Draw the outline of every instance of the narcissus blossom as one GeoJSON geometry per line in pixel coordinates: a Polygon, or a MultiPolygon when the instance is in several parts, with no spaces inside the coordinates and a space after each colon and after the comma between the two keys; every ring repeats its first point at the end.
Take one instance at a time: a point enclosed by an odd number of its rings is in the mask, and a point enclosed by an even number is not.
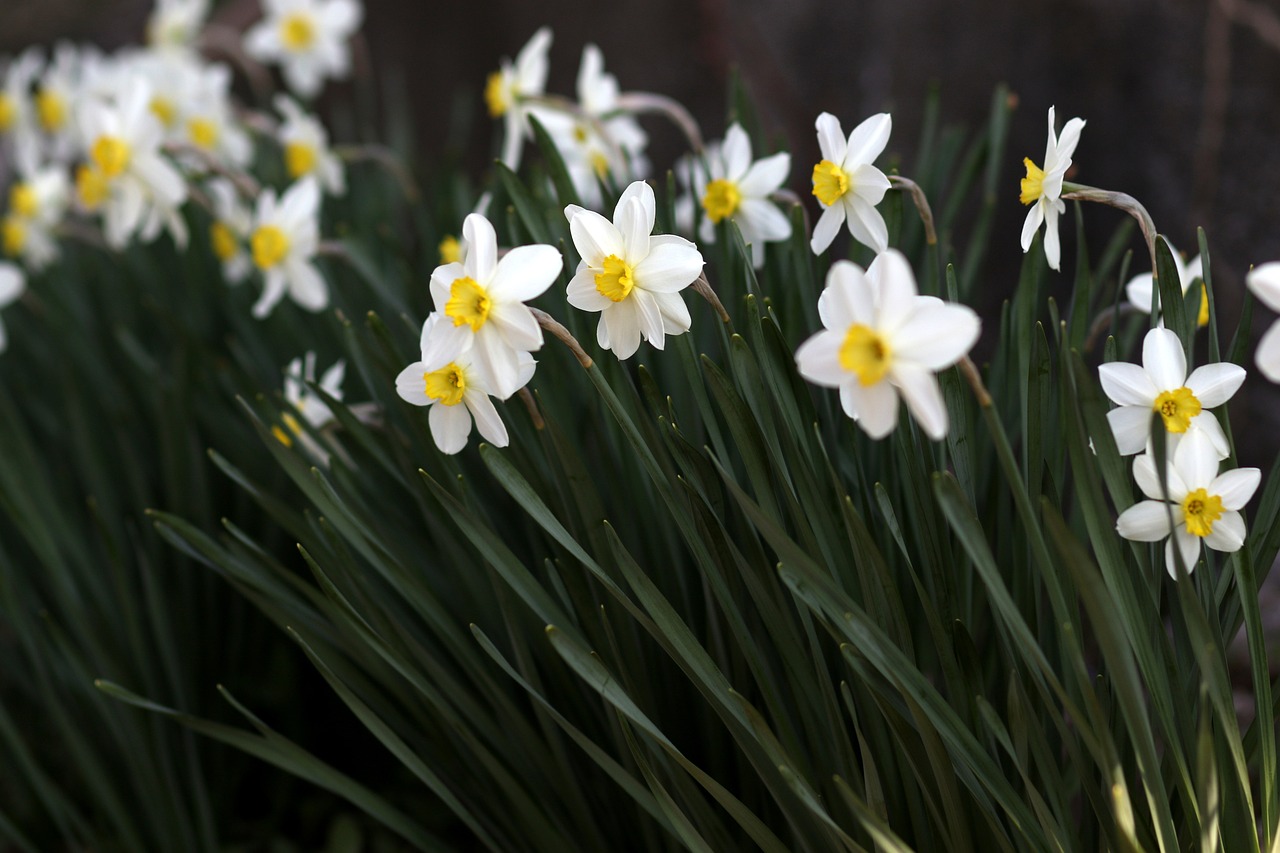
{"type": "Polygon", "coordinates": [[[657,207],[652,187],[638,180],[627,187],[616,206],[612,222],[598,213],[571,204],[565,208],[574,244],[582,259],[567,289],[568,303],[581,310],[601,313],[596,339],[602,348],[611,349],[620,360],[635,354],[642,338],[658,349],[663,349],[666,335],[679,335],[689,330],[692,318],[679,292],[694,282],[702,270],[704,259],[693,243],[675,235],[652,235],[657,207]]]}
{"type": "Polygon", "coordinates": [[[1200,366],[1188,376],[1182,343],[1173,331],[1157,327],[1147,332],[1143,346],[1143,365],[1117,362],[1100,365],[1099,375],[1104,392],[1117,407],[1107,413],[1120,455],[1140,453],[1147,446],[1153,414],[1160,415],[1167,432],[1177,434],[1185,433],[1194,424],[1202,429],[1221,459],[1228,455],[1229,447],[1220,425],[1209,409],[1226,403],[1244,381],[1244,369],[1228,362],[1200,366]]]}
{"type": "Polygon", "coordinates": [[[935,297],[918,295],[913,273],[905,257],[894,249],[878,255],[865,272],[852,262],[838,261],[831,266],[818,308],[824,328],[800,346],[795,357],[800,374],[815,384],[839,389],[843,409],[870,437],[878,439],[889,434],[897,424],[900,395],[928,437],[939,441],[948,431],[948,413],[935,372],[954,365],[970,350],[980,334],[980,318],[966,306],[946,303],[935,297]]]}
{"type": "Polygon", "coordinates": [[[148,44],[153,48],[160,50],[185,51],[192,50],[208,16],[210,0],[158,0],[147,23],[146,32],[148,44]]]}
{"type": "Polygon", "coordinates": [[[313,178],[307,178],[292,185],[278,201],[274,190],[265,190],[258,200],[250,241],[251,254],[255,265],[264,275],[264,290],[252,310],[253,316],[260,319],[267,316],[286,293],[304,309],[315,312],[324,309],[328,305],[329,294],[327,285],[312,261],[319,245],[319,228],[318,221],[320,198],[319,186],[313,178]]]}
{"type": "Polygon", "coordinates": [[[244,48],[251,57],[265,63],[280,63],[284,78],[290,89],[302,97],[311,98],[319,93],[326,77],[340,79],[346,77],[350,70],[350,55],[349,40],[359,27],[363,17],[363,6],[356,0],[263,0],[265,17],[245,34],[244,48]]]}
{"type": "MultiPolygon", "coordinates": [[[[1273,311],[1280,312],[1280,262],[1268,262],[1260,265],[1250,270],[1246,277],[1246,285],[1257,298],[1273,311]]],[[[1276,320],[1259,341],[1255,354],[1255,362],[1264,376],[1272,382],[1280,383],[1280,320],[1276,320]]]]}
{"type": "Polygon", "coordinates": [[[751,246],[754,266],[760,268],[764,261],[764,243],[788,239],[792,235],[790,222],[769,197],[785,183],[790,170],[790,154],[782,152],[754,161],[750,139],[742,127],[736,123],[729,128],[721,145],[707,147],[705,170],[695,157],[692,163],[693,179],[691,188],[705,213],[697,236],[704,243],[715,242],[715,224],[728,219],[736,223],[745,241],[751,246]]]}
{"type": "Polygon", "coordinates": [[[877,114],[863,121],[845,138],[839,120],[825,111],[815,120],[822,160],[814,167],[812,175],[813,194],[825,208],[814,229],[810,247],[818,255],[829,247],[843,223],[855,239],[879,253],[888,247],[888,230],[883,218],[876,208],[891,185],[888,178],[873,164],[888,142],[892,126],[891,116],[887,113],[877,114]]]}
{"type": "Polygon", "coordinates": [[[1074,117],[1066,123],[1060,136],[1055,130],[1055,108],[1050,106],[1048,113],[1048,136],[1042,169],[1029,158],[1023,158],[1027,176],[1021,180],[1020,202],[1031,207],[1024,222],[1021,238],[1023,253],[1028,251],[1036,232],[1042,223],[1047,227],[1043,243],[1046,258],[1050,267],[1055,270],[1060,269],[1060,243],[1058,231],[1058,218],[1065,210],[1065,203],[1060,199],[1063,179],[1072,162],[1071,158],[1078,143],[1085,121],[1074,117]]]}
{"type": "Polygon", "coordinates": [[[277,132],[277,139],[282,147],[286,169],[291,180],[298,180],[309,175],[314,175],[328,194],[335,196],[342,196],[346,189],[344,168],[342,162],[330,147],[327,132],[322,123],[304,110],[293,99],[280,94],[273,103],[284,119],[277,132]]]}
{"type": "Polygon", "coordinates": [[[1199,559],[1201,544],[1216,551],[1233,552],[1241,548],[1247,532],[1241,512],[1261,482],[1258,468],[1241,468],[1218,474],[1219,457],[1207,433],[1190,433],[1178,442],[1166,467],[1166,491],[1161,488],[1156,460],[1148,453],[1134,460],[1134,477],[1147,499],[1127,508],[1117,519],[1117,530],[1122,537],[1135,541],[1154,542],[1169,538],[1166,548],[1166,566],[1170,575],[1176,578],[1175,545],[1180,553],[1187,572],[1191,573],[1199,559]]]}
{"type": "Polygon", "coordinates": [[[210,181],[206,187],[213,209],[214,220],[210,226],[209,237],[212,251],[221,264],[224,277],[228,283],[236,284],[244,280],[254,268],[247,246],[253,227],[253,215],[240,198],[237,190],[228,179],[219,177],[210,181]]]}
{"type": "MultiPolygon", "coordinates": [[[[14,264],[0,261],[0,309],[6,306],[20,298],[26,288],[26,281],[25,276],[21,268],[14,264]]],[[[0,322],[0,353],[7,347],[7,334],[4,325],[0,322]]]]}
{"type": "MultiPolygon", "coordinates": [[[[1126,295],[1131,305],[1144,313],[1151,313],[1154,289],[1155,308],[1160,311],[1160,296],[1151,271],[1135,275],[1126,285],[1126,295]]],[[[1178,272],[1181,292],[1185,295],[1196,280],[1202,278],[1202,265],[1200,255],[1184,263],[1180,254],[1170,245],[1171,254],[1178,272]]],[[[1201,283],[1201,298],[1197,324],[1200,328],[1206,326],[1209,320],[1207,288],[1201,283]]]]}
{"type": "Polygon", "coordinates": [[[530,107],[526,102],[528,98],[541,96],[544,92],[549,63],[547,54],[552,40],[552,32],[548,27],[541,27],[518,54],[514,63],[505,58],[501,62],[500,69],[489,75],[484,94],[490,117],[504,119],[504,137],[501,161],[514,170],[518,167],[524,138],[530,133],[527,118],[530,107]]]}

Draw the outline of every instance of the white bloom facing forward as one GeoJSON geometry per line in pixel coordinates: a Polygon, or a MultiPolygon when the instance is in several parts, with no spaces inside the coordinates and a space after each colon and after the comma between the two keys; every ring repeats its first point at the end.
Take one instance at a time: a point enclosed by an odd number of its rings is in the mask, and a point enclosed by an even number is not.
{"type": "Polygon", "coordinates": [[[1045,223],[1044,251],[1049,266],[1056,271],[1060,269],[1060,243],[1058,229],[1058,218],[1065,210],[1065,203],[1060,199],[1063,179],[1072,162],[1071,158],[1078,143],[1085,121],[1079,118],[1073,118],[1067,122],[1059,136],[1055,129],[1055,108],[1050,106],[1048,113],[1048,136],[1042,169],[1029,158],[1023,158],[1027,176],[1021,180],[1020,202],[1031,207],[1024,222],[1021,238],[1022,251],[1027,252],[1040,225],[1045,223]]]}
{"type": "Polygon", "coordinates": [[[841,260],[832,265],[818,306],[824,329],[801,345],[795,355],[800,374],[812,383],[838,389],[843,409],[873,439],[888,435],[897,424],[900,394],[925,433],[934,440],[944,438],[948,429],[948,413],[935,372],[952,366],[965,356],[980,335],[980,318],[968,307],[917,294],[914,275],[905,257],[894,249],[879,254],[865,272],[855,264],[841,260]]]}
{"type": "MultiPolygon", "coordinates": [[[[1149,272],[1135,275],[1126,285],[1126,295],[1131,305],[1144,313],[1151,313],[1153,297],[1156,309],[1160,311],[1160,297],[1153,275],[1149,272]]],[[[1202,263],[1199,255],[1184,264],[1181,256],[1170,244],[1169,247],[1178,272],[1181,292],[1185,295],[1196,280],[1202,278],[1202,263]]],[[[1206,287],[1201,283],[1201,299],[1197,323],[1198,328],[1207,326],[1209,319],[1209,311],[1206,287]]]]}
{"type": "MultiPolygon", "coordinates": [[[[1280,262],[1269,262],[1258,266],[1250,270],[1246,277],[1246,285],[1252,293],[1272,311],[1280,312],[1280,262]]],[[[1261,373],[1271,382],[1280,383],[1280,320],[1276,320],[1259,341],[1255,354],[1255,361],[1261,373]]]]}
{"type": "Polygon", "coordinates": [[[819,255],[830,246],[842,224],[846,224],[853,238],[880,254],[888,247],[888,230],[883,218],[876,208],[891,185],[884,173],[873,165],[887,144],[892,128],[891,116],[887,113],[877,114],[863,121],[845,138],[839,120],[825,111],[815,120],[822,160],[814,167],[812,175],[813,194],[825,208],[814,229],[811,241],[812,252],[819,255]]]}
{"type": "Polygon", "coordinates": [[[305,112],[293,99],[280,94],[275,100],[276,109],[285,118],[277,133],[277,138],[282,147],[286,169],[291,180],[298,180],[309,175],[314,175],[328,194],[335,196],[342,196],[346,189],[344,168],[342,162],[329,146],[327,131],[319,120],[305,112]]]}
{"type": "MultiPolygon", "coordinates": [[[[433,335],[449,321],[441,315],[433,312],[424,323],[420,344],[424,359],[407,366],[396,378],[397,393],[407,402],[417,406],[429,406],[429,424],[433,439],[442,453],[456,454],[465,447],[470,435],[473,420],[483,438],[495,446],[504,448],[509,442],[507,430],[490,397],[491,389],[483,370],[474,363],[471,348],[466,349],[443,363],[427,362],[425,354],[432,345],[433,335]]],[[[535,367],[534,359],[525,352],[520,359],[519,387],[523,387],[532,377],[535,367]]]]}
{"type": "Polygon", "coordinates": [[[1167,493],[1161,488],[1156,462],[1149,453],[1134,459],[1134,477],[1147,499],[1127,508],[1117,519],[1117,531],[1122,537],[1135,541],[1154,542],[1169,538],[1166,548],[1166,567],[1171,577],[1177,578],[1175,545],[1180,553],[1187,572],[1192,572],[1199,558],[1201,542],[1207,547],[1221,552],[1235,552],[1242,546],[1246,532],[1245,522],[1240,512],[1254,494],[1260,482],[1260,471],[1256,468],[1241,468],[1218,474],[1219,457],[1206,432],[1195,432],[1179,441],[1166,470],[1167,493]]]}
{"type": "Polygon", "coordinates": [[[698,235],[704,243],[715,242],[715,224],[728,219],[736,223],[745,241],[751,246],[754,267],[762,267],[764,259],[764,243],[788,239],[791,235],[791,225],[787,218],[770,199],[771,194],[779,190],[790,172],[790,154],[783,152],[753,162],[750,138],[742,127],[736,123],[728,129],[722,146],[708,147],[705,173],[695,161],[693,191],[697,194],[705,214],[698,235]]]}
{"type": "MultiPolygon", "coordinates": [[[[26,289],[26,281],[25,276],[21,268],[14,264],[0,261],[0,309],[12,303],[22,296],[26,289]]],[[[4,325],[0,322],[0,353],[6,349],[8,337],[4,325]]]]}
{"type": "Polygon", "coordinates": [[[490,117],[504,119],[504,137],[501,161],[513,170],[518,168],[523,142],[529,131],[527,119],[529,107],[525,102],[528,98],[541,96],[544,92],[549,66],[547,54],[552,40],[552,32],[548,27],[543,27],[536,31],[527,44],[520,51],[514,63],[505,58],[501,61],[500,68],[489,76],[484,94],[490,117]]]}
{"type": "Polygon", "coordinates": [[[363,17],[363,6],[356,0],[262,0],[266,17],[246,33],[244,46],[247,53],[256,60],[266,63],[280,63],[284,78],[290,89],[302,97],[311,98],[319,93],[325,78],[343,79],[349,74],[350,66],[349,40],[359,27],[363,17]]]}
{"type": "Polygon", "coordinates": [[[264,275],[264,290],[252,310],[254,318],[266,317],[287,292],[293,300],[306,310],[316,312],[327,307],[329,296],[327,284],[311,261],[318,248],[320,190],[314,179],[307,178],[291,186],[278,200],[274,190],[265,190],[258,200],[250,242],[253,263],[264,275]]]}
{"type": "Polygon", "coordinates": [[[1140,453],[1147,446],[1153,414],[1160,414],[1167,433],[1182,434],[1195,427],[1203,430],[1221,459],[1228,455],[1229,447],[1220,425],[1209,410],[1227,402],[1244,381],[1244,369],[1228,362],[1204,365],[1187,375],[1185,354],[1180,340],[1172,330],[1157,328],[1147,332],[1143,346],[1143,365],[1116,362],[1100,365],[1099,375],[1104,392],[1117,407],[1107,414],[1120,455],[1140,453]]]}
{"type": "Polygon", "coordinates": [[[450,361],[466,348],[473,348],[473,361],[485,374],[490,392],[504,400],[520,388],[521,355],[540,349],[543,342],[541,327],[525,302],[541,295],[553,284],[564,266],[559,250],[546,244],[514,247],[499,260],[496,234],[491,224],[482,214],[468,214],[462,230],[468,250],[463,261],[441,265],[432,273],[430,286],[436,312],[442,317],[428,346],[424,337],[423,361],[431,364],[450,361]]]}
{"type": "Polygon", "coordinates": [[[581,310],[601,313],[596,337],[600,347],[612,350],[619,359],[627,359],[637,351],[642,338],[658,349],[664,348],[665,336],[682,334],[690,329],[691,316],[679,292],[697,280],[705,261],[693,243],[675,235],[652,235],[656,212],[654,192],[646,183],[637,181],[628,186],[618,201],[612,222],[598,213],[570,204],[565,210],[574,244],[582,259],[567,289],[568,304],[581,310]]]}

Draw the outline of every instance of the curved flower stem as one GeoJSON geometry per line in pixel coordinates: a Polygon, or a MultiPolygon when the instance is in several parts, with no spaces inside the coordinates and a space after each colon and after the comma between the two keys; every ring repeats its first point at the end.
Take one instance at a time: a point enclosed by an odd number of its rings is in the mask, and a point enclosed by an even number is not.
{"type": "Polygon", "coordinates": [[[355,267],[353,259],[343,243],[335,240],[325,240],[318,243],[315,252],[315,256],[332,258],[341,260],[355,267]]]}
{"type": "Polygon", "coordinates": [[[374,144],[337,146],[332,150],[343,160],[348,163],[363,162],[372,162],[386,170],[390,176],[400,183],[406,199],[411,202],[416,202],[421,196],[420,189],[404,163],[387,147],[374,144]]]}
{"type": "Polygon", "coordinates": [[[274,137],[279,130],[280,124],[272,115],[261,111],[242,107],[235,109],[236,118],[244,127],[263,136],[274,137]]]}
{"type": "Polygon", "coordinates": [[[731,323],[731,318],[727,311],[712,288],[704,272],[700,273],[698,277],[691,285],[714,309],[725,324],[731,323]]]}
{"type": "Polygon", "coordinates": [[[603,117],[586,112],[577,102],[562,96],[545,94],[538,96],[523,96],[520,100],[520,104],[538,106],[565,113],[589,125],[608,149],[608,158],[612,161],[625,162],[624,153],[608,131],[603,117]]]}
{"type": "Polygon", "coordinates": [[[256,199],[261,192],[261,185],[250,175],[231,168],[204,149],[184,142],[171,142],[164,143],[162,150],[172,156],[190,156],[198,159],[207,170],[230,180],[240,194],[248,200],[256,199]]]}
{"type": "Polygon", "coordinates": [[[918,184],[907,178],[897,175],[889,175],[889,181],[893,187],[910,194],[920,216],[924,227],[927,244],[931,246],[937,245],[937,237],[930,205],[924,192],[918,184]]]}
{"type": "Polygon", "coordinates": [[[83,222],[67,218],[55,228],[55,232],[59,237],[74,240],[96,249],[106,252],[112,252],[99,230],[83,222]]]}
{"type": "Polygon", "coordinates": [[[571,350],[583,368],[588,369],[593,366],[593,359],[588,355],[574,336],[561,324],[550,315],[540,309],[529,307],[541,327],[557,338],[571,350]]]}
{"type": "Polygon", "coordinates": [[[697,122],[683,105],[671,98],[657,94],[642,92],[627,92],[619,95],[617,101],[617,110],[621,112],[640,113],[656,113],[664,115],[677,125],[690,143],[695,154],[701,153],[704,147],[703,138],[697,122]]]}
{"type": "Polygon", "coordinates": [[[1119,316],[1138,312],[1137,308],[1127,303],[1121,303],[1116,310],[1108,309],[1099,313],[1090,327],[1083,346],[1083,352],[1091,352],[1097,339],[1110,324],[1115,319],[1119,316]]]}
{"type": "Polygon", "coordinates": [[[525,406],[536,430],[541,431],[545,429],[545,422],[541,415],[533,395],[529,391],[527,387],[522,387],[517,392],[522,402],[525,406]]]}
{"type": "Polygon", "coordinates": [[[1063,182],[1061,198],[1065,199],[1095,202],[1114,207],[1127,212],[1138,221],[1149,252],[1153,275],[1158,278],[1156,263],[1155,238],[1157,233],[1153,221],[1143,205],[1131,196],[1124,193],[1103,190],[1083,185],[1063,182]]]}
{"type": "Polygon", "coordinates": [[[977,367],[966,354],[956,365],[962,375],[970,385],[980,406],[985,409],[991,407],[993,400],[983,382],[977,367]]]}

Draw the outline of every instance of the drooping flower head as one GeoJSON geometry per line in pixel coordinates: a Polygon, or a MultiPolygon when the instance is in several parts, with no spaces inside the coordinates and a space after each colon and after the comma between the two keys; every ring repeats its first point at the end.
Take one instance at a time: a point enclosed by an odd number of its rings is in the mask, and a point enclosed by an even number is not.
{"type": "Polygon", "coordinates": [[[1071,158],[1078,143],[1085,121],[1079,118],[1073,118],[1067,122],[1059,136],[1055,130],[1055,109],[1051,106],[1048,112],[1048,136],[1042,169],[1029,158],[1023,158],[1027,176],[1021,180],[1020,202],[1031,207],[1024,222],[1021,238],[1023,253],[1028,251],[1036,232],[1042,223],[1046,226],[1044,249],[1049,266],[1055,270],[1060,269],[1060,243],[1058,231],[1058,218],[1065,210],[1065,203],[1060,199],[1063,179],[1072,162],[1071,158]]]}
{"type": "Polygon", "coordinates": [[[319,93],[326,78],[343,79],[350,73],[350,39],[359,27],[363,17],[363,6],[356,0],[263,0],[265,18],[246,33],[244,45],[247,54],[263,63],[279,63],[286,82],[290,89],[301,97],[311,98],[319,93]]]}
{"type": "Polygon", "coordinates": [[[504,119],[504,138],[501,161],[514,170],[518,168],[523,142],[529,131],[527,118],[529,110],[528,98],[541,96],[544,92],[549,63],[547,54],[552,40],[552,31],[547,27],[539,28],[518,54],[514,63],[504,57],[499,69],[489,75],[484,94],[490,117],[504,119]]]}
{"type": "Polygon", "coordinates": [[[877,114],[863,121],[845,138],[839,120],[825,111],[815,120],[822,160],[814,167],[812,175],[813,194],[825,208],[814,229],[810,246],[816,255],[828,249],[843,223],[855,239],[880,254],[888,247],[888,231],[882,216],[876,209],[890,185],[888,178],[873,164],[888,142],[892,126],[891,116],[887,113],[877,114]]]}
{"type": "Polygon", "coordinates": [[[250,240],[251,253],[255,266],[262,272],[264,279],[263,292],[253,308],[253,315],[260,319],[268,315],[286,293],[304,309],[315,312],[326,308],[329,298],[328,286],[312,262],[319,245],[319,217],[320,194],[319,186],[313,178],[306,178],[292,185],[278,200],[274,190],[265,190],[258,200],[250,240]]]}
{"type": "Polygon", "coordinates": [[[795,356],[800,374],[817,385],[839,389],[843,409],[870,437],[879,439],[893,431],[898,419],[899,394],[927,435],[936,441],[946,436],[949,416],[935,372],[956,364],[979,338],[980,320],[970,308],[917,294],[914,276],[906,259],[894,249],[878,255],[865,272],[852,262],[838,261],[831,266],[818,308],[824,328],[800,346],[795,356]]]}

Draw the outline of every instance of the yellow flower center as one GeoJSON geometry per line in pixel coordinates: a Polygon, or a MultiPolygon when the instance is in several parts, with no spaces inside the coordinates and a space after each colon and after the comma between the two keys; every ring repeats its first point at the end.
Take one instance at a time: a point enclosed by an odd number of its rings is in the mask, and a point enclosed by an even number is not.
{"type": "Polygon", "coordinates": [[[313,45],[316,35],[315,26],[310,16],[304,13],[296,12],[285,16],[280,25],[280,33],[281,41],[286,49],[293,52],[305,51],[313,45]]]}
{"type": "Polygon", "coordinates": [[[599,178],[603,178],[609,173],[609,163],[607,157],[599,151],[591,152],[589,160],[595,175],[599,178]]]}
{"type": "Polygon", "coordinates": [[[469,325],[473,331],[477,331],[486,323],[491,307],[491,301],[485,289],[470,277],[463,276],[455,280],[451,286],[450,297],[444,308],[445,315],[452,319],[455,326],[469,325]]]}
{"type": "Polygon", "coordinates": [[[11,129],[17,117],[17,105],[14,99],[6,93],[0,92],[0,132],[6,132],[11,129]]]}
{"type": "Polygon", "coordinates": [[[1207,290],[1207,286],[1202,283],[1200,305],[1197,320],[1197,326],[1202,328],[1208,325],[1209,319],[1209,307],[1207,290]]]}
{"type": "Polygon", "coordinates": [[[55,133],[59,131],[64,127],[67,117],[67,106],[65,98],[59,93],[49,90],[41,90],[36,97],[36,109],[39,121],[46,132],[55,133]]]}
{"type": "Polygon", "coordinates": [[[293,440],[291,436],[287,433],[278,425],[273,425],[271,431],[274,438],[287,448],[292,446],[293,440]]]}
{"type": "Polygon", "coordinates": [[[213,252],[220,261],[226,262],[235,257],[239,250],[239,244],[232,229],[223,222],[214,222],[210,228],[210,239],[213,252]]]}
{"type": "Polygon", "coordinates": [[[95,210],[105,202],[108,194],[109,186],[107,179],[99,170],[87,165],[81,165],[78,169],[76,175],[76,187],[78,196],[82,205],[89,211],[95,210]]]}
{"type": "Polygon", "coordinates": [[[424,373],[425,393],[430,399],[438,401],[447,406],[452,406],[462,402],[466,389],[467,384],[464,370],[456,363],[452,363],[440,369],[424,373]]]}
{"type": "Polygon", "coordinates": [[[288,238],[279,227],[271,225],[265,225],[256,229],[251,239],[251,245],[252,255],[255,263],[261,270],[267,270],[279,264],[288,253],[290,244],[288,238]]]}
{"type": "Polygon", "coordinates": [[[616,303],[622,301],[628,297],[635,285],[633,268],[615,255],[609,255],[603,260],[602,271],[595,274],[594,279],[597,291],[602,295],[616,303]]]}
{"type": "Polygon", "coordinates": [[[31,219],[36,215],[39,207],[38,198],[34,188],[26,182],[16,183],[11,189],[10,196],[10,211],[20,217],[31,219]]]}
{"type": "Polygon", "coordinates": [[[215,121],[205,118],[195,118],[188,123],[188,133],[193,144],[203,149],[212,149],[217,142],[219,135],[219,127],[215,121]]]}
{"type": "Polygon", "coordinates": [[[1185,386],[1174,390],[1161,393],[1155,400],[1153,409],[1162,416],[1166,430],[1173,433],[1185,433],[1189,427],[1190,420],[1200,414],[1202,409],[1201,404],[1190,389],[1185,386]]]}
{"type": "Polygon", "coordinates": [[[315,148],[305,143],[294,141],[286,144],[284,148],[284,155],[287,171],[292,179],[297,179],[312,172],[315,167],[317,156],[315,148]]]}
{"type": "Polygon", "coordinates": [[[281,414],[281,420],[290,432],[287,432],[278,425],[273,425],[272,430],[273,436],[282,444],[286,447],[292,447],[293,441],[291,434],[300,436],[304,433],[301,425],[298,421],[291,413],[286,412],[281,414]]]}
{"type": "Polygon", "coordinates": [[[849,191],[850,185],[849,175],[839,166],[827,160],[823,160],[814,167],[812,175],[813,193],[823,205],[829,206],[849,191]]]}
{"type": "Polygon", "coordinates": [[[1223,514],[1223,503],[1219,495],[1209,495],[1203,487],[1187,494],[1181,503],[1184,520],[1188,532],[1199,537],[1209,536],[1212,531],[1213,522],[1217,521],[1223,514]]]}
{"type": "Polygon", "coordinates": [[[157,117],[163,126],[167,129],[172,128],[177,119],[177,109],[174,103],[168,98],[161,96],[154,96],[150,102],[149,107],[151,113],[157,117]]]}
{"type": "Polygon", "coordinates": [[[128,143],[118,137],[110,136],[101,136],[94,143],[90,152],[91,157],[101,175],[108,180],[119,176],[128,166],[132,154],[128,143]]]}
{"type": "Polygon", "coordinates": [[[502,71],[495,71],[488,76],[484,93],[484,97],[491,117],[496,118],[506,113],[510,106],[510,99],[505,77],[502,71]]]}
{"type": "Polygon", "coordinates": [[[1020,202],[1025,205],[1030,205],[1037,201],[1043,194],[1043,182],[1045,174],[1030,158],[1024,158],[1024,165],[1026,169],[1026,176],[1021,181],[1020,202]]]}
{"type": "Polygon", "coordinates": [[[23,220],[16,216],[10,215],[0,221],[0,245],[3,249],[4,253],[12,257],[20,254],[25,246],[27,238],[27,228],[23,220]]]}
{"type": "Polygon", "coordinates": [[[839,359],[842,366],[857,376],[860,384],[864,386],[870,386],[882,381],[891,364],[892,353],[888,344],[877,331],[865,325],[855,323],[849,327],[844,341],[839,350],[839,359]]]}
{"type": "MultiPolygon", "coordinates": [[[[719,223],[724,219],[733,215],[741,203],[741,195],[737,186],[734,182],[724,179],[715,179],[708,184],[702,203],[709,219],[714,223],[719,223]]],[[[815,195],[818,191],[818,187],[815,168],[815,195]]],[[[847,177],[845,181],[847,189],[847,177]]]]}
{"type": "Polygon", "coordinates": [[[438,249],[441,264],[457,263],[462,261],[461,243],[457,238],[451,235],[447,235],[439,242],[438,249]]]}

